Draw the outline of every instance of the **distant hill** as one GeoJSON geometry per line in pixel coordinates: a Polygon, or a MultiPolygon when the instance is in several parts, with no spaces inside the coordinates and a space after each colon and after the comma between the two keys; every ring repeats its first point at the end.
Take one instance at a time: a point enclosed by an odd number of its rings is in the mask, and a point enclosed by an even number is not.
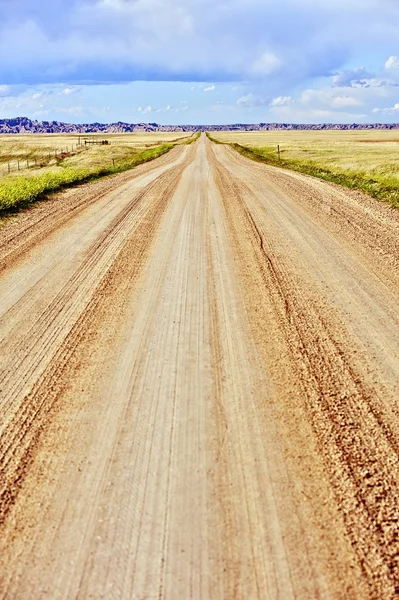
{"type": "Polygon", "coordinates": [[[170,126],[153,123],[141,123],[131,124],[120,122],[109,124],[94,123],[90,124],[71,124],[55,121],[41,121],[33,120],[23,117],[9,119],[0,119],[0,134],[39,133],[73,133],[77,134],[94,133],[119,133],[142,132],[185,132],[208,131],[235,131],[240,130],[244,131],[287,130],[366,130],[375,129],[386,130],[399,129],[399,124],[307,124],[270,123],[250,124],[215,125],[203,125],[199,126],[193,125],[170,126]]]}

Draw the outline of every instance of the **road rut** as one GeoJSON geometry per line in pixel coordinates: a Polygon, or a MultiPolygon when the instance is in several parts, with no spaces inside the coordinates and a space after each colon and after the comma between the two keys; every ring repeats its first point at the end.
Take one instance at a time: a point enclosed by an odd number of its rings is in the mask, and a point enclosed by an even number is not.
{"type": "Polygon", "coordinates": [[[0,599],[166,598],[353,599],[394,598],[399,581],[398,555],[399,345],[397,306],[399,294],[399,213],[366,197],[301,175],[257,164],[203,137],[125,175],[63,193],[6,223],[0,231],[0,599]]]}

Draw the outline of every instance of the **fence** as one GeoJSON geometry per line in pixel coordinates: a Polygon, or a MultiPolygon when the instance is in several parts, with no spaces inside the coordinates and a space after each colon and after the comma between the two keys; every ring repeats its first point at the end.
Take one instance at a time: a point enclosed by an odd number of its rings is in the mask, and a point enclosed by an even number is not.
{"type": "Polygon", "coordinates": [[[0,155],[0,175],[4,176],[9,174],[16,173],[30,169],[35,169],[47,167],[52,163],[56,165],[58,161],[62,160],[73,155],[79,150],[83,150],[84,146],[81,144],[75,144],[73,145],[46,151],[41,155],[29,158],[28,156],[18,156],[13,160],[6,160],[2,161],[1,152],[0,155]]]}

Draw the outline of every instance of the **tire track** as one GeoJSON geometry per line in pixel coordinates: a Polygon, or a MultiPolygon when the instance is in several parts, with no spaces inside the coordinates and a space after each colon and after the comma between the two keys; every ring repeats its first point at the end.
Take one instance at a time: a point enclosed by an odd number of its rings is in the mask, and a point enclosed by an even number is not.
{"type": "MultiPolygon", "coordinates": [[[[1,423],[0,448],[0,463],[2,467],[0,481],[0,521],[4,520],[14,501],[34,454],[34,450],[55,402],[65,384],[62,377],[84,337],[90,321],[98,309],[107,282],[118,265],[118,258],[129,240],[137,236],[148,245],[153,237],[155,229],[180,178],[183,167],[176,167],[151,183],[127,205],[101,235],[75,273],[30,329],[3,341],[0,350],[9,360],[3,362],[1,382],[1,399],[3,414],[1,423]],[[40,346],[40,354],[34,350],[40,346]]],[[[30,303],[29,294],[17,305],[23,315],[30,303]]],[[[145,246],[139,250],[145,252],[145,246]]]]}
{"type": "Polygon", "coordinates": [[[135,320],[125,342],[130,352],[123,355],[117,380],[113,385],[127,402],[115,433],[116,443],[107,464],[98,498],[104,506],[101,524],[94,518],[94,529],[85,542],[84,572],[79,587],[79,598],[101,590],[111,598],[139,596],[160,597],[209,597],[207,557],[207,513],[203,499],[206,492],[205,465],[206,455],[202,450],[208,398],[208,384],[201,368],[206,366],[207,344],[204,253],[202,241],[206,231],[205,210],[202,206],[202,171],[197,161],[184,174],[167,214],[154,249],[154,258],[144,279],[135,320]],[[91,535],[102,540],[89,560],[87,550],[91,545],[91,535]],[[117,540],[121,550],[118,554],[108,552],[117,540]],[[108,480],[119,481],[119,485],[107,486],[108,480]],[[114,527],[110,526],[117,510],[117,521],[114,527]]]}
{"type": "MultiPolygon", "coordinates": [[[[218,189],[214,183],[210,186],[212,225],[208,240],[209,299],[212,317],[212,340],[215,388],[213,414],[214,418],[216,457],[213,473],[216,503],[219,510],[220,545],[223,549],[220,558],[220,571],[223,584],[223,598],[292,598],[305,592],[290,568],[290,551],[285,540],[278,507],[281,498],[287,491],[284,487],[285,471],[281,472],[277,448],[271,451],[272,435],[263,440],[261,420],[253,398],[260,396],[265,403],[273,396],[270,383],[257,359],[243,314],[235,271],[230,268],[233,260],[218,189]]],[[[305,591],[313,598],[322,597],[323,587],[315,576],[305,591]]]]}
{"type": "MultiPolygon", "coordinates": [[[[125,193],[132,181],[140,179],[147,175],[156,179],[163,170],[177,165],[185,157],[186,152],[184,147],[179,146],[154,161],[140,165],[132,170],[97,182],[82,185],[66,190],[28,208],[28,210],[19,212],[16,218],[1,229],[0,248],[0,273],[13,265],[28,252],[66,224],[70,220],[80,215],[81,211],[105,199],[114,202],[125,193]]],[[[11,221],[10,216],[6,221],[11,221]]]]}
{"type": "MultiPolygon", "coordinates": [[[[5,229],[10,240],[0,250],[15,261],[0,275],[0,283],[7,287],[0,314],[2,377],[0,439],[0,598],[6,600],[129,598],[187,599],[230,598],[348,600],[394,598],[397,572],[399,410],[395,406],[395,305],[395,276],[384,288],[375,273],[382,260],[381,280],[390,272],[396,248],[387,225],[386,238],[362,259],[345,228],[323,227],[301,201],[301,179],[278,185],[277,177],[220,147],[213,146],[204,138],[138,178],[110,184],[109,192],[80,210],[80,190],[65,208],[71,217],[50,207],[47,222],[41,207],[31,221],[21,214],[21,240],[16,239],[17,223],[5,229]],[[360,298],[368,297],[367,323],[355,318],[360,298]],[[33,224],[39,224],[35,243],[33,224]]],[[[370,226],[365,233],[364,247],[372,243],[370,226]]],[[[345,199],[334,222],[343,221],[345,199]]],[[[357,225],[361,224],[361,208],[355,208],[357,225]]],[[[328,200],[334,214],[334,193],[328,200]]]]}
{"type": "MultiPolygon", "coordinates": [[[[285,261],[270,222],[260,207],[259,201],[248,185],[243,184],[221,165],[217,164],[220,185],[225,191],[225,207],[230,216],[230,225],[241,261],[252,265],[253,274],[246,273],[246,285],[251,285],[251,303],[268,304],[285,346],[285,351],[297,380],[291,383],[305,403],[306,414],[311,423],[324,458],[326,471],[332,484],[336,500],[372,598],[393,598],[399,575],[398,564],[398,523],[399,478],[397,425],[386,421],[383,408],[386,391],[376,383],[367,385],[364,374],[354,360],[353,344],[344,327],[334,315],[331,305],[327,310],[309,281],[301,281],[299,273],[293,273],[285,261]]],[[[261,332],[260,314],[251,311],[254,328],[261,332]]]]}

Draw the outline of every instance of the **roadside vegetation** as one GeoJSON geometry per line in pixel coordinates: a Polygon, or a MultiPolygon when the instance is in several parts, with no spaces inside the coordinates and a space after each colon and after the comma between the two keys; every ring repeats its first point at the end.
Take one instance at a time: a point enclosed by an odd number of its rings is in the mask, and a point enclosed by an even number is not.
{"type": "Polygon", "coordinates": [[[0,215],[14,212],[61,189],[126,171],[138,165],[162,156],[178,143],[192,143],[198,138],[194,135],[187,140],[187,134],[176,137],[174,133],[174,140],[172,135],[163,136],[171,139],[172,143],[158,143],[162,140],[160,136],[140,135],[139,146],[134,136],[127,136],[121,140],[114,140],[108,145],[77,145],[77,139],[68,140],[59,136],[47,136],[44,140],[37,135],[26,141],[12,140],[8,143],[0,139],[0,167],[2,167],[0,179],[0,215]],[[11,171],[8,164],[13,165],[11,171]]]}
{"type": "Polygon", "coordinates": [[[387,202],[395,208],[399,208],[399,133],[394,131],[373,131],[367,132],[333,131],[317,132],[306,131],[302,132],[255,132],[251,133],[227,132],[209,136],[215,142],[228,144],[241,154],[253,160],[274,166],[288,169],[309,175],[353,189],[361,190],[375,198],[387,202]],[[277,145],[280,145],[280,160],[278,156],[277,145]]]}
{"type": "Polygon", "coordinates": [[[9,212],[13,212],[34,202],[52,193],[73,185],[95,180],[105,176],[120,173],[148,161],[155,159],[169,151],[174,145],[162,145],[150,149],[146,149],[140,152],[136,152],[131,156],[116,162],[104,161],[104,163],[85,167],[81,167],[71,164],[74,161],[60,160],[57,170],[52,169],[38,175],[18,176],[10,176],[0,181],[0,215],[9,212]]]}
{"type": "Polygon", "coordinates": [[[193,143],[199,139],[201,135],[201,132],[198,132],[194,134],[186,141],[182,143],[186,144],[184,145],[189,145],[193,143]]]}

